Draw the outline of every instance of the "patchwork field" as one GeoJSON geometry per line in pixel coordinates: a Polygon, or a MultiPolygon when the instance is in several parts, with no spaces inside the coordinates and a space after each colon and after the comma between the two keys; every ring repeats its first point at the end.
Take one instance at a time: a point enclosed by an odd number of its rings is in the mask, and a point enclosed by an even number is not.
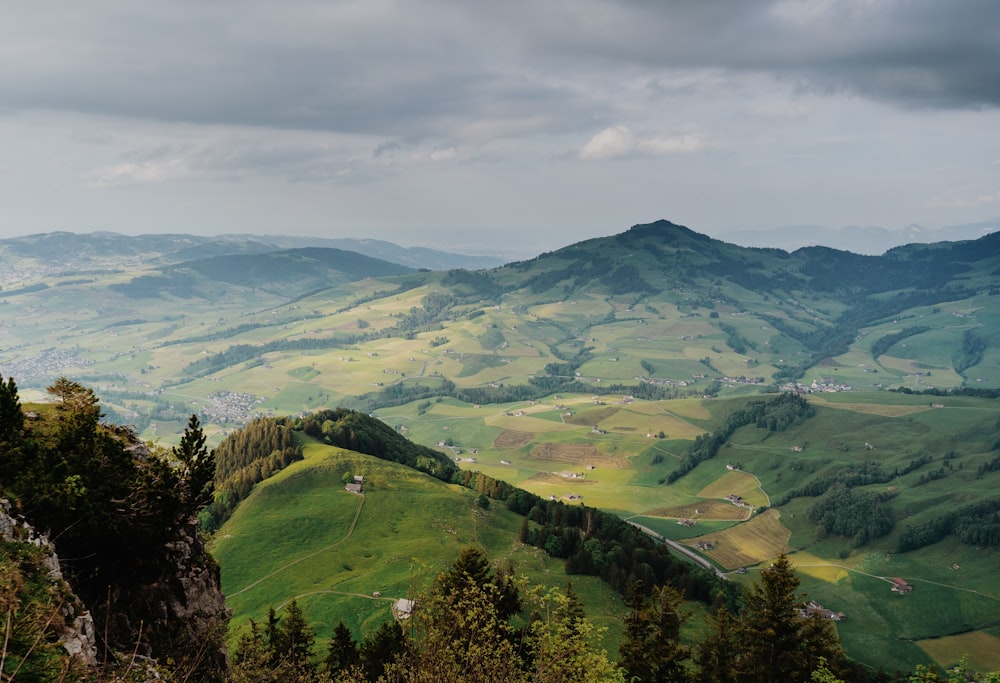
{"type": "MultiPolygon", "coordinates": [[[[968,666],[972,669],[978,671],[995,671],[1000,670],[1000,636],[981,631],[959,635],[919,641],[918,645],[934,660],[940,662],[949,662],[956,652],[966,653],[968,666]]],[[[957,660],[950,663],[957,664],[957,660]]]]}
{"type": "Polygon", "coordinates": [[[699,542],[712,543],[713,549],[702,552],[726,569],[731,570],[761,563],[791,549],[788,544],[791,533],[780,524],[780,513],[776,510],[768,510],[746,522],[718,532],[709,533],[686,542],[692,546],[699,542]]]}

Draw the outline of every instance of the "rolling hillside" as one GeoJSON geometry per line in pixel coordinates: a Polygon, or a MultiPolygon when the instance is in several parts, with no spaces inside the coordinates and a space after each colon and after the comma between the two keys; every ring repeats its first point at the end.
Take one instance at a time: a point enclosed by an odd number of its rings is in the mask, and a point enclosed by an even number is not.
{"type": "MultiPolygon", "coordinates": [[[[872,664],[906,668],[921,660],[950,664],[973,644],[994,646],[1000,630],[990,613],[1000,592],[995,580],[997,437],[995,398],[1000,376],[1000,237],[894,248],[882,256],[863,256],[816,246],[791,252],[737,247],[662,220],[491,270],[416,272],[360,279],[365,267],[315,289],[332,267],[313,252],[232,256],[136,271],[127,264],[84,272],[28,273],[0,294],[0,369],[30,397],[63,373],[98,390],[110,418],[133,425],[147,439],[175,440],[189,414],[197,411],[215,443],[256,415],[296,415],[341,405],[373,413],[395,430],[474,469],[547,498],[577,501],[619,514],[683,546],[738,582],[750,581],[778,551],[789,550],[818,601],[849,616],[838,628],[850,654],[872,664]],[[728,421],[785,388],[804,393],[812,410],[778,429],[728,421]],[[712,456],[677,474],[692,451],[724,432],[712,456]],[[904,596],[889,590],[893,577],[916,587],[904,596]],[[138,279],[156,298],[126,295],[138,279]],[[750,508],[732,505],[729,495],[739,496],[750,508]]],[[[261,487],[234,515],[274,513],[263,492],[317,465],[316,454],[261,487]]],[[[347,535],[341,521],[329,533],[298,517],[282,524],[302,525],[330,547],[347,535]]],[[[359,549],[358,561],[397,592],[402,580],[359,549]]],[[[351,571],[340,568],[322,590],[383,591],[350,583],[351,571]]],[[[446,513],[470,522],[482,515],[470,508],[446,513]]],[[[490,524],[506,525],[502,512],[490,508],[490,524]]],[[[256,581],[248,568],[233,593],[256,581]]],[[[348,496],[317,471],[325,490],[348,496]]],[[[486,527],[455,528],[464,540],[486,527]]],[[[504,557],[510,546],[481,541],[504,557]]],[[[981,669],[1000,667],[988,658],[975,662],[981,669]]],[[[226,547],[225,528],[217,541],[221,557],[226,547]]]]}
{"type": "Polygon", "coordinates": [[[231,638],[235,638],[251,617],[261,623],[271,606],[277,608],[296,598],[321,639],[328,638],[341,620],[359,637],[391,618],[394,601],[426,591],[435,575],[448,567],[468,544],[483,546],[493,561],[510,564],[533,583],[561,588],[570,580],[596,622],[613,628],[604,646],[616,650],[624,607],[622,599],[595,577],[566,575],[562,562],[516,540],[523,517],[508,511],[502,504],[481,508],[473,491],[439,481],[402,465],[311,441],[305,447],[305,458],[261,484],[216,535],[211,549],[223,570],[223,589],[234,612],[231,638]],[[364,495],[345,491],[345,477],[364,476],[364,495]]]}

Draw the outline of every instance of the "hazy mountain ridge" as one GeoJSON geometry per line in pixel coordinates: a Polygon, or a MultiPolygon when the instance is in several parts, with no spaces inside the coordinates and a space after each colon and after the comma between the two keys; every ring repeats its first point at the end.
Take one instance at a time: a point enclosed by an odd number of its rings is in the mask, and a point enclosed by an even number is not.
{"type": "Polygon", "coordinates": [[[176,265],[184,262],[222,256],[253,255],[313,247],[327,248],[353,252],[372,258],[402,265],[411,269],[486,268],[502,264],[504,260],[485,256],[469,256],[419,247],[407,248],[383,241],[368,239],[334,239],[278,236],[226,235],[211,237],[183,234],[153,234],[133,236],[109,232],[78,233],[59,231],[0,240],[0,270],[4,271],[3,280],[23,279],[25,271],[46,275],[82,270],[176,265]]]}
{"type": "Polygon", "coordinates": [[[883,254],[891,249],[908,244],[974,240],[1000,229],[1000,217],[988,221],[930,229],[915,224],[896,230],[873,226],[849,226],[834,228],[818,225],[800,225],[754,230],[735,230],[719,233],[718,238],[743,246],[779,248],[790,251],[809,246],[826,246],[842,250],[873,255],[883,254]]]}
{"type": "Polygon", "coordinates": [[[113,289],[133,298],[154,298],[166,292],[183,297],[201,296],[208,299],[224,294],[211,286],[198,286],[202,280],[217,283],[221,282],[245,288],[257,289],[288,299],[293,299],[304,294],[360,279],[404,274],[412,272],[411,268],[350,252],[329,248],[300,248],[288,250],[251,254],[225,254],[181,263],[161,269],[160,274],[144,275],[133,278],[127,283],[112,285],[113,289]]]}

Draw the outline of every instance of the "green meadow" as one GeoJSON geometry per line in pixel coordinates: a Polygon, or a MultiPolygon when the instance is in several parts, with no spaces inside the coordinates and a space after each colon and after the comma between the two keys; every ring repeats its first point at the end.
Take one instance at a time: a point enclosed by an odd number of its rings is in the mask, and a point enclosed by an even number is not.
{"type": "Polygon", "coordinates": [[[435,575],[447,568],[469,544],[483,547],[494,562],[510,563],[530,583],[562,590],[570,581],[595,622],[608,630],[601,645],[615,651],[621,635],[620,620],[625,608],[620,597],[594,577],[566,576],[561,561],[549,558],[540,551],[516,542],[522,519],[496,503],[486,510],[477,505],[474,492],[438,481],[408,468],[349,451],[310,442],[304,459],[259,485],[214,537],[210,548],[222,567],[223,588],[233,613],[232,640],[247,627],[248,620],[265,621],[270,606],[278,610],[295,598],[322,641],[342,620],[359,639],[390,618],[393,601],[416,596],[428,589],[435,575]],[[359,495],[344,490],[344,475],[364,475],[365,494],[359,495]]]}

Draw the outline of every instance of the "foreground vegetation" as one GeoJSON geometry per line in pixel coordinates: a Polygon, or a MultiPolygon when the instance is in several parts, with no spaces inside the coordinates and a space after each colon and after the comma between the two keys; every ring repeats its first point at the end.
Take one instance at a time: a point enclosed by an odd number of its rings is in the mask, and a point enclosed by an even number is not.
{"type": "Polygon", "coordinates": [[[681,609],[682,595],[670,586],[655,588],[647,599],[640,583],[631,590],[625,623],[626,635],[615,664],[606,652],[592,648],[593,629],[575,593],[569,588],[563,593],[527,587],[508,569],[491,569],[485,556],[476,548],[467,548],[449,569],[439,574],[428,592],[417,597],[412,615],[408,605],[399,622],[386,622],[358,645],[342,622],[335,629],[325,658],[318,664],[313,647],[315,635],[294,601],[280,617],[272,610],[264,627],[252,622],[235,650],[234,680],[306,681],[572,681],[576,682],[653,681],[810,681],[815,674],[832,678],[839,672],[853,681],[869,680],[869,673],[843,659],[830,624],[816,616],[804,618],[798,612],[797,582],[786,558],[780,557],[751,592],[737,617],[721,607],[714,618],[715,630],[693,648],[680,643],[680,627],[690,616],[681,609]]]}

